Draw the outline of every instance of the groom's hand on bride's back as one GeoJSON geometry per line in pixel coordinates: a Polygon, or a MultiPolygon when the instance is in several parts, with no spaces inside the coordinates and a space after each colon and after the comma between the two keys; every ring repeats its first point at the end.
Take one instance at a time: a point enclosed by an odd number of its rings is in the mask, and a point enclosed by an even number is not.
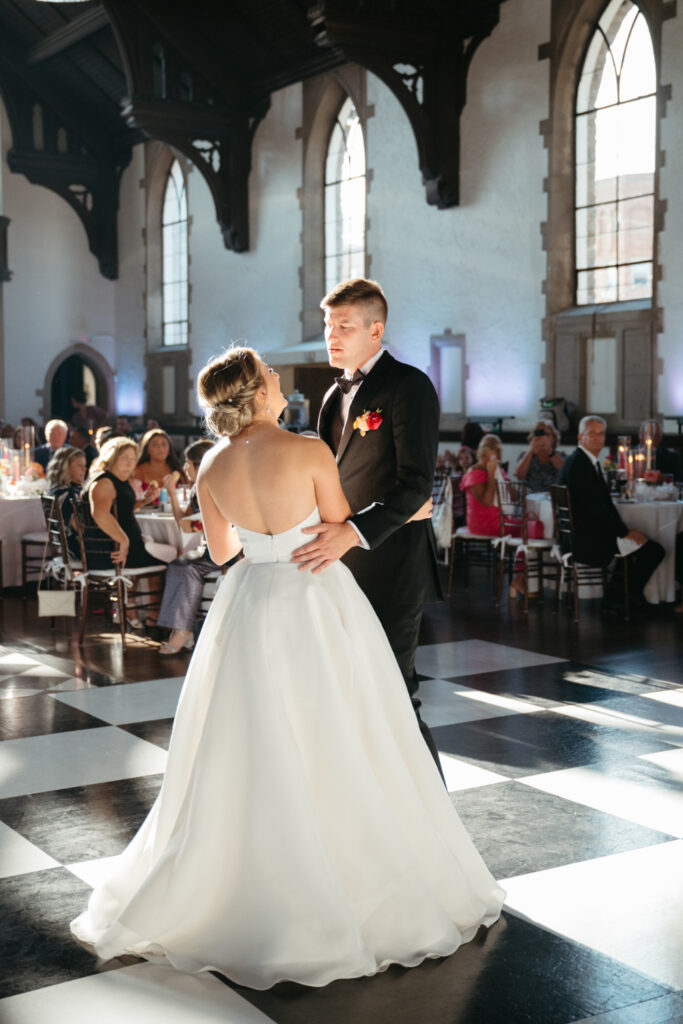
{"type": "Polygon", "coordinates": [[[318,525],[304,528],[301,532],[309,534],[316,534],[315,538],[309,543],[295,550],[292,555],[292,561],[297,562],[299,570],[311,570],[314,574],[323,570],[343,556],[346,552],[359,543],[359,537],[355,530],[347,523],[322,523],[318,525]]]}

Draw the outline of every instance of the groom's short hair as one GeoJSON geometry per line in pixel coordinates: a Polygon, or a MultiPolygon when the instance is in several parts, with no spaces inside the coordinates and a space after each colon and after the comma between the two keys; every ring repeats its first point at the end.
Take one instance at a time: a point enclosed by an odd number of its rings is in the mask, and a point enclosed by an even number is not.
{"type": "Polygon", "coordinates": [[[320,303],[322,309],[339,307],[345,305],[355,305],[362,306],[369,324],[378,321],[385,324],[388,316],[388,305],[381,286],[376,281],[363,278],[354,278],[340,283],[327,293],[320,303]]]}

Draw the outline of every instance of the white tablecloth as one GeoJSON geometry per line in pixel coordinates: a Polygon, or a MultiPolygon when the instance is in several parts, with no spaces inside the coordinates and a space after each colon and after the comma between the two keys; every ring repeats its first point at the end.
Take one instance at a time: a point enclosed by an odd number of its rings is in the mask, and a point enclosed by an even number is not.
{"type": "Polygon", "coordinates": [[[40,496],[21,498],[10,498],[0,497],[0,538],[2,542],[2,551],[3,573],[2,585],[8,587],[22,585],[20,540],[25,534],[45,530],[45,525],[40,496]]]}
{"type": "Polygon", "coordinates": [[[203,539],[203,532],[186,533],[179,528],[172,513],[148,512],[138,512],[136,518],[144,536],[149,536],[152,540],[175,547],[176,551],[180,554],[198,547],[203,539]]]}
{"type": "MultiPolygon", "coordinates": [[[[677,534],[683,531],[683,502],[657,502],[639,503],[617,503],[617,509],[625,524],[631,529],[638,529],[650,539],[658,541],[665,548],[665,558],[649,581],[644,590],[644,596],[649,603],[671,602],[675,601],[675,547],[677,534]]],[[[549,497],[536,494],[527,497],[528,510],[536,513],[544,524],[545,537],[552,537],[553,533],[552,505],[549,497]]],[[[582,587],[581,597],[591,596],[582,587]]]]}
{"type": "Polygon", "coordinates": [[[638,530],[650,539],[658,541],[665,548],[665,558],[648,582],[644,590],[644,596],[649,603],[671,602],[675,601],[675,547],[677,534],[683,530],[683,502],[657,502],[642,503],[619,503],[617,506],[620,516],[629,528],[638,530]]]}

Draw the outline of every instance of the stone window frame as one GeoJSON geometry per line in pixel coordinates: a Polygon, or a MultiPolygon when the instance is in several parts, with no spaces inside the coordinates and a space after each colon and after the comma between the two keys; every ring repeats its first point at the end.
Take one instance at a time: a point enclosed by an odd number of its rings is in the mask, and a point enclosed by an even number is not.
{"type": "Polygon", "coordinates": [[[165,425],[186,424],[193,418],[190,407],[192,353],[191,344],[192,322],[191,239],[193,221],[190,203],[189,177],[193,169],[191,162],[181,153],[164,143],[153,141],[145,144],[145,177],[140,184],[145,190],[145,226],[142,232],[146,255],[145,266],[145,361],[146,375],[145,386],[147,415],[163,421],[165,425]],[[166,186],[170,169],[175,160],[179,164],[185,183],[188,208],[187,226],[188,238],[188,344],[168,346],[163,345],[163,315],[162,214],[166,186]],[[169,412],[163,408],[164,374],[172,366],[174,383],[174,410],[169,412]]]}
{"type": "MultiPolygon", "coordinates": [[[[576,419],[592,410],[586,409],[586,374],[565,372],[567,367],[585,366],[588,337],[619,336],[625,331],[639,332],[648,350],[643,356],[644,376],[638,410],[656,414],[656,382],[662,366],[656,355],[656,336],[662,329],[662,312],[657,303],[662,270],[659,255],[659,237],[664,225],[667,203],[660,193],[660,170],[667,158],[660,141],[660,128],[671,94],[671,86],[661,81],[661,31],[663,22],[676,14],[676,0],[634,0],[648,22],[657,68],[657,109],[652,298],[603,304],[576,306],[575,291],[575,102],[579,79],[588,47],[608,0],[583,0],[576,8],[565,0],[553,0],[551,41],[539,48],[539,59],[550,59],[550,117],[539,125],[548,153],[548,176],[543,185],[548,197],[548,220],[541,225],[542,245],[547,254],[546,278],[541,287],[546,297],[546,312],[541,331],[546,345],[546,360],[542,369],[547,394],[565,397],[576,406],[576,419]],[[577,350],[568,354],[561,347],[569,345],[577,350]]],[[[637,427],[637,412],[622,403],[614,415],[606,417],[610,431],[637,427]]],[[[618,372],[625,373],[629,370],[620,362],[618,372]]]]}
{"type": "Polygon", "coordinates": [[[325,250],[324,217],[325,165],[330,138],[338,115],[346,99],[350,97],[359,116],[365,146],[366,164],[365,275],[369,276],[372,260],[369,245],[371,223],[367,213],[367,198],[370,191],[373,174],[368,162],[367,120],[374,115],[374,105],[367,105],[367,72],[358,65],[348,64],[334,71],[305,80],[302,84],[302,124],[295,136],[302,141],[302,187],[297,191],[302,217],[302,264],[298,271],[301,294],[302,341],[319,342],[323,334],[323,317],[319,304],[325,293],[325,250]]]}

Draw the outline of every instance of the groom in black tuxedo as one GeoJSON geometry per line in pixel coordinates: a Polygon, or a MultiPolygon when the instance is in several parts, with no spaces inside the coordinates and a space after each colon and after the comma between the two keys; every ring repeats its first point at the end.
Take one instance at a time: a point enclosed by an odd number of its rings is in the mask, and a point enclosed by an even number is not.
{"type": "Polygon", "coordinates": [[[438,753],[429,729],[420,718],[415,656],[424,602],[441,599],[433,531],[429,519],[408,522],[430,499],[437,452],[440,410],[437,395],[428,377],[417,368],[398,361],[381,348],[388,307],[380,285],[360,277],[337,285],[320,303],[325,315],[325,334],[330,364],[345,371],[324,395],[317,432],[336,454],[342,488],[354,514],[345,524],[323,524],[307,529],[318,537],[295,553],[295,559],[316,572],[341,557],[370,601],[386,633],[405,680],[425,740],[439,768],[438,753]]]}

